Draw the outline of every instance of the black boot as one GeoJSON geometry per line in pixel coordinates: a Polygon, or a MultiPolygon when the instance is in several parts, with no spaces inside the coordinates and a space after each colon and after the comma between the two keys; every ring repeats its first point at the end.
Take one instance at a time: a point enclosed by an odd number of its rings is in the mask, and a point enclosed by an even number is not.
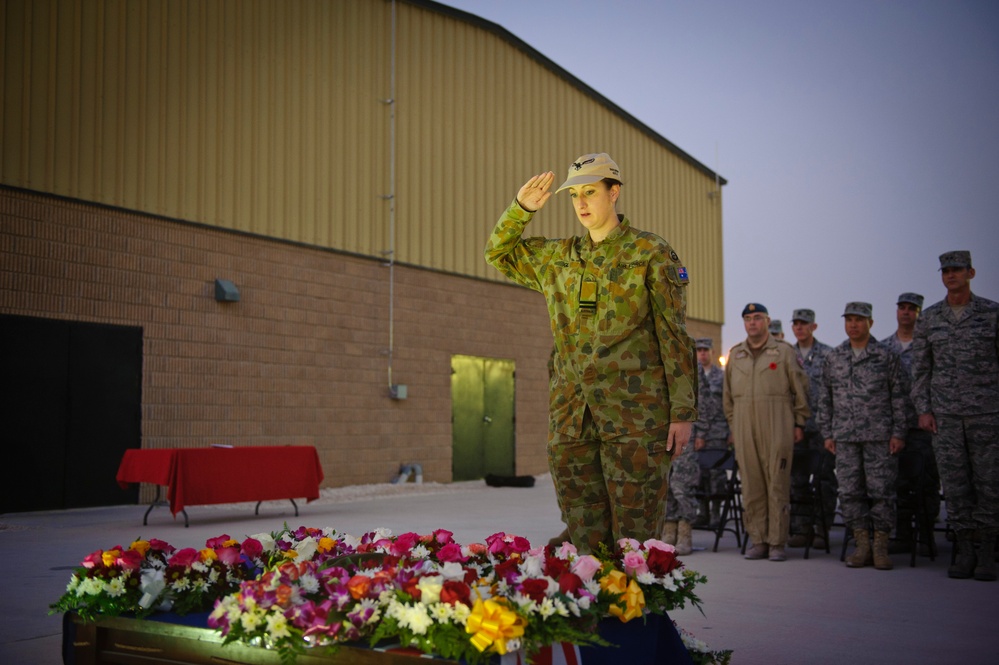
{"type": "Polygon", "coordinates": [[[974,531],[970,529],[957,530],[956,551],[954,562],[948,569],[948,577],[958,579],[966,579],[972,577],[975,570],[976,559],[973,539],[974,535],[974,531]]]}
{"type": "Polygon", "coordinates": [[[995,581],[997,578],[995,555],[995,551],[997,532],[993,530],[979,530],[979,547],[977,557],[977,564],[974,570],[974,579],[981,581],[995,581]]]}

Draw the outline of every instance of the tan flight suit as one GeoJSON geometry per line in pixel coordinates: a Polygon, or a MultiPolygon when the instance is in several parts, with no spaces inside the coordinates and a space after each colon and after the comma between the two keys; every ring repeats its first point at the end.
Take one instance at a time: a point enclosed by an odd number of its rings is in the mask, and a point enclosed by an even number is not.
{"type": "Polygon", "coordinates": [[[723,401],[725,414],[731,428],[742,486],[744,521],[747,533],[752,543],[784,547],[788,538],[790,475],[794,443],[794,426],[803,426],[810,415],[808,379],[792,346],[769,335],[765,345],[755,357],[745,341],[731,348],[725,371],[723,401]]]}

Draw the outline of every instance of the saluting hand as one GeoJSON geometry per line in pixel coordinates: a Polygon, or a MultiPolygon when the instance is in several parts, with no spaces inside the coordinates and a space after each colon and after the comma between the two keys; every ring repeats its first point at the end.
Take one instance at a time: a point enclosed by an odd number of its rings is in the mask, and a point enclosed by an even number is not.
{"type": "Polygon", "coordinates": [[[550,171],[532,177],[520,189],[517,196],[517,200],[521,207],[530,212],[536,212],[543,207],[552,194],[549,190],[554,182],[554,173],[550,171]]]}

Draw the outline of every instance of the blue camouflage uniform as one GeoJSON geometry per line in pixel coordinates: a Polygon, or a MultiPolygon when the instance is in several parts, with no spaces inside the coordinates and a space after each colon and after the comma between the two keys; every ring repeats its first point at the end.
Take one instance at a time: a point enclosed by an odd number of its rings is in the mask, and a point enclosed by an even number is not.
{"type": "Polygon", "coordinates": [[[911,412],[908,395],[909,383],[898,355],[871,336],[865,348],[855,355],[849,340],[834,348],[826,357],[823,370],[823,384],[819,399],[818,423],[824,439],[833,439],[836,444],[836,470],[839,481],[840,506],[845,524],[852,530],[873,528],[878,532],[889,533],[895,524],[897,460],[890,452],[889,441],[893,436],[904,440],[911,412]]]}
{"type": "MultiPolygon", "coordinates": [[[[799,342],[793,345],[809,381],[809,404],[812,414],[805,423],[803,440],[794,446],[796,451],[808,451],[812,458],[810,464],[797,464],[792,467],[791,486],[792,500],[807,495],[810,475],[815,474],[821,495],[822,515],[817,512],[797,514],[792,517],[791,533],[807,535],[812,530],[817,534],[824,534],[832,523],[836,509],[838,490],[834,456],[825,449],[822,435],[816,423],[819,393],[821,389],[823,366],[826,356],[833,348],[813,338],[813,345],[807,354],[803,354],[799,342]]],[[[792,320],[813,323],[815,316],[812,310],[800,309],[793,312],[792,320]]]]}

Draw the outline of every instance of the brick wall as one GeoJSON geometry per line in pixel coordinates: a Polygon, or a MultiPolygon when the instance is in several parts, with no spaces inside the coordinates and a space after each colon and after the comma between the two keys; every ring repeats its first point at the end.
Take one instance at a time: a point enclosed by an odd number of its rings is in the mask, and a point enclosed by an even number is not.
{"type": "MultiPolygon", "coordinates": [[[[379,261],[0,187],[0,313],[143,327],[142,442],[143,447],[198,447],[213,443],[240,445],[314,445],[320,452],[328,486],[387,482],[402,463],[420,462],[426,481],[451,481],[451,356],[455,354],[511,359],[516,363],[516,473],[537,474],[547,471],[544,448],[547,429],[547,359],[551,344],[543,298],[527,289],[395,265],[392,382],[408,385],[408,400],[393,400],[388,397],[389,269],[379,261]],[[221,303],[214,300],[214,279],[230,279],[240,290],[240,302],[221,303]]],[[[720,337],[719,326],[690,322],[691,335],[720,337]]]]}

